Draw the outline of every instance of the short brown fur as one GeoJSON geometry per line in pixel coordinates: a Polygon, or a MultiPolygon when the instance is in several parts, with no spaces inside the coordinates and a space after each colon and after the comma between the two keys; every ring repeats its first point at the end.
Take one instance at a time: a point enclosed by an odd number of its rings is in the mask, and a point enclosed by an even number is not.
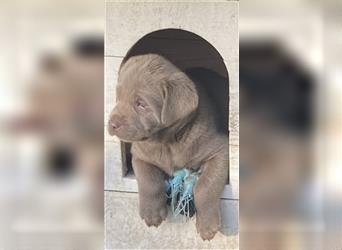
{"type": "Polygon", "coordinates": [[[200,83],[194,83],[187,75],[161,56],[150,54],[132,57],[123,64],[120,70],[117,91],[117,104],[111,113],[108,128],[110,134],[118,136],[121,140],[132,143],[133,168],[138,182],[140,207],[140,215],[145,221],[148,226],[158,226],[167,216],[165,185],[165,178],[172,175],[176,170],[181,168],[202,169],[202,173],[195,187],[196,225],[197,229],[203,240],[209,240],[213,238],[220,227],[220,197],[228,176],[228,134],[218,133],[215,122],[215,116],[219,115],[200,83]]]}

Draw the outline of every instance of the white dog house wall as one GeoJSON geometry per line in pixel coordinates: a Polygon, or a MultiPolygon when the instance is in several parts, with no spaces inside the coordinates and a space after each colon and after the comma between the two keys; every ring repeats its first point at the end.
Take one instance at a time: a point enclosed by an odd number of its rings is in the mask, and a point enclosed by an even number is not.
{"type": "MultiPolygon", "coordinates": [[[[224,1],[215,3],[183,2],[146,2],[142,3],[120,2],[106,2],[105,66],[105,125],[110,113],[115,104],[115,91],[118,71],[122,61],[134,55],[150,53],[156,53],[162,55],[184,70],[194,67],[201,67],[215,72],[225,80],[221,84],[213,83],[212,90],[227,106],[225,119],[228,119],[229,147],[229,179],[222,195],[222,231],[224,235],[217,236],[209,243],[199,241],[197,246],[189,242],[189,247],[193,248],[206,246],[237,247],[239,188],[239,88],[238,25],[238,1],[224,1]]],[[[130,210],[134,210],[136,214],[128,214],[139,221],[139,226],[132,226],[135,231],[141,227],[144,232],[137,233],[142,237],[151,238],[157,231],[146,230],[138,215],[137,184],[131,169],[128,146],[120,143],[115,137],[110,137],[105,126],[105,189],[106,248],[114,248],[114,241],[121,241],[122,246],[127,248],[144,247],[160,248],[162,244],[170,242],[175,235],[164,241],[150,245],[145,245],[134,238],[124,237],[123,233],[118,232],[121,218],[121,223],[131,223],[128,218],[124,218],[130,210]],[[115,215],[110,215],[114,213],[122,213],[117,220],[115,215]],[[127,207],[120,211],[120,207],[124,206],[124,200],[127,207]]],[[[164,236],[177,225],[163,222],[157,238],[164,236]]],[[[196,229],[188,229],[195,225],[188,225],[181,228],[178,232],[184,231],[185,237],[194,237],[196,229]]],[[[185,248],[188,241],[184,241],[179,247],[185,248]]]]}

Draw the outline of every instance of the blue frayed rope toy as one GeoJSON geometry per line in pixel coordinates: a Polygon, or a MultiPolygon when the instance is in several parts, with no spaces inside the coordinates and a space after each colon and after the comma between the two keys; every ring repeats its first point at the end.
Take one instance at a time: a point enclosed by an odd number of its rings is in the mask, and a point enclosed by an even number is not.
{"type": "Polygon", "coordinates": [[[171,207],[171,210],[174,216],[176,216],[180,214],[184,215],[187,219],[191,218],[195,213],[194,192],[194,188],[198,179],[200,172],[192,172],[187,169],[183,169],[175,172],[173,176],[167,181],[167,191],[168,203],[171,207]]]}

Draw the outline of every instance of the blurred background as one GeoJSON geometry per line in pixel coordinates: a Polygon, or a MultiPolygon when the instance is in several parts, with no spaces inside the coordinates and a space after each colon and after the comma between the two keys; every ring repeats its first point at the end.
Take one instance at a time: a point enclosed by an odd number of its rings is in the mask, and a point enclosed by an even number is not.
{"type": "Polygon", "coordinates": [[[239,21],[240,39],[240,249],[342,249],[341,179],[342,175],[342,138],[341,45],[342,39],[341,2],[333,1],[297,1],[259,1],[244,1],[240,3],[240,17],[239,21]]]}
{"type": "MultiPolygon", "coordinates": [[[[13,0],[0,3],[0,184],[0,249],[103,249],[103,53],[104,3],[100,1],[45,1],[35,0],[25,1],[13,0]]],[[[337,1],[316,1],[294,0],[274,3],[264,0],[258,2],[246,0],[240,3],[240,238],[240,249],[268,250],[283,249],[341,249],[342,245],[342,68],[342,3],[337,1]]]]}
{"type": "Polygon", "coordinates": [[[103,56],[104,4],[100,1],[42,1],[38,0],[22,1],[0,1],[0,42],[1,46],[0,69],[0,249],[103,249],[103,67],[103,56]]]}

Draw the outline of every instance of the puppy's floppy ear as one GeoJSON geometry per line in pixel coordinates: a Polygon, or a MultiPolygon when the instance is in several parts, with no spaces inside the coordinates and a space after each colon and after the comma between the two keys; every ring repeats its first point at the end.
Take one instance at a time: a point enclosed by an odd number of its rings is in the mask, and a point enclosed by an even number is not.
{"type": "Polygon", "coordinates": [[[181,72],[177,72],[170,75],[166,82],[164,82],[163,89],[163,105],[161,115],[161,120],[162,124],[166,125],[170,125],[179,120],[183,119],[197,109],[199,100],[198,94],[195,86],[193,82],[185,73],[181,72]]]}

